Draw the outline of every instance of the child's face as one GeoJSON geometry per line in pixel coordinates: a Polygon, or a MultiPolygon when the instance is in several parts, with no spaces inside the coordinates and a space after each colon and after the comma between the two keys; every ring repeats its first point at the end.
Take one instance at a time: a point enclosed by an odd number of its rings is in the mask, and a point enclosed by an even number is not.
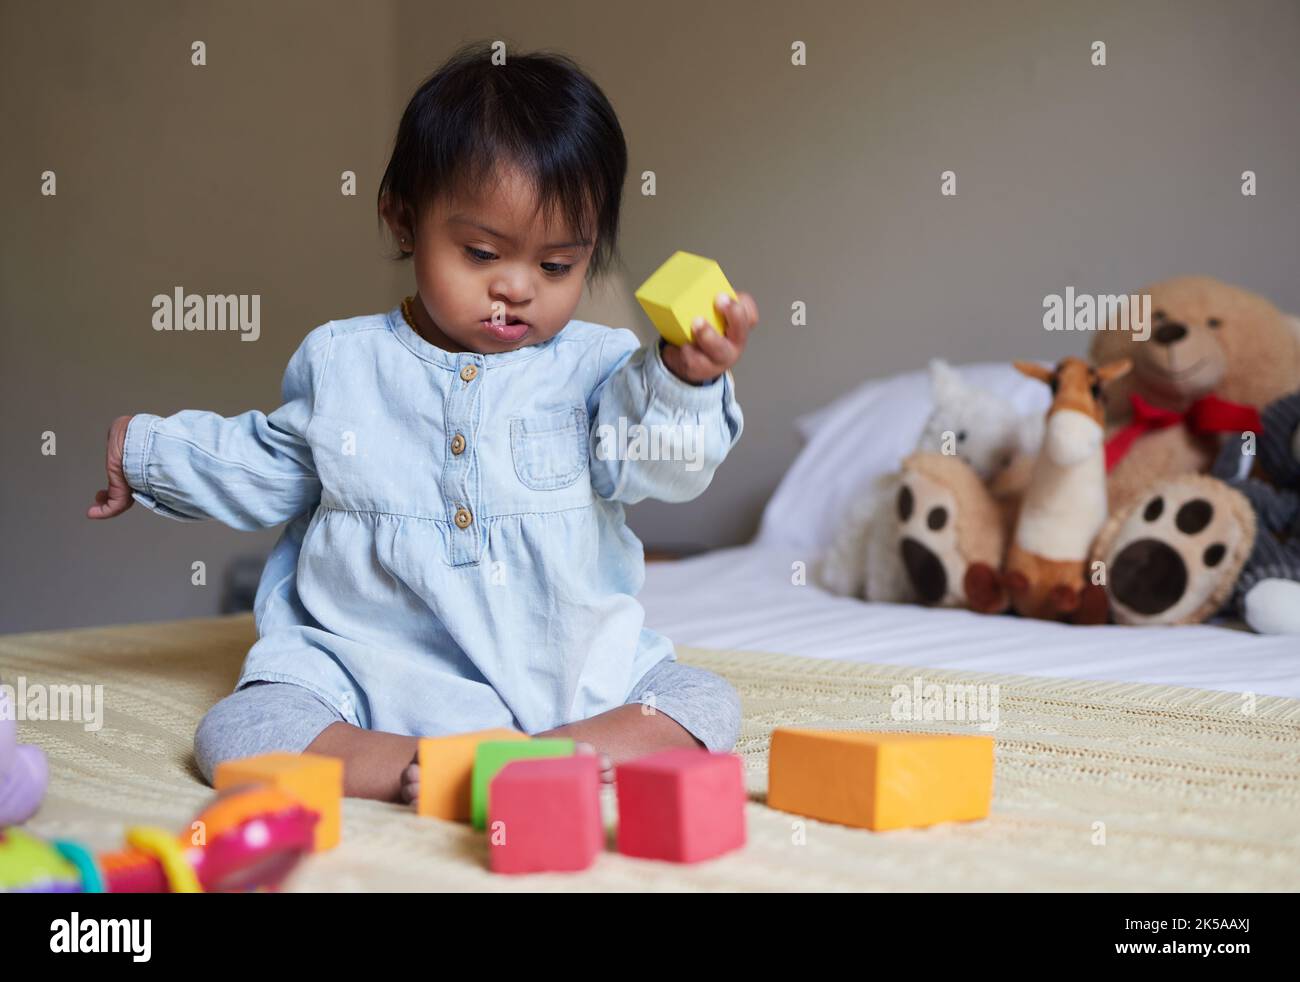
{"type": "MultiPolygon", "coordinates": [[[[429,209],[414,234],[413,258],[419,297],[424,311],[415,310],[420,330],[432,342],[448,350],[495,353],[540,343],[557,334],[570,320],[581,296],[592,245],[576,243],[577,235],[557,216],[558,225],[545,226],[542,213],[534,216],[535,198],[527,177],[514,168],[503,169],[499,189],[486,189],[479,199],[442,200],[429,209]]],[[[406,237],[405,248],[412,248],[412,232],[389,220],[399,238],[406,237]]]]}

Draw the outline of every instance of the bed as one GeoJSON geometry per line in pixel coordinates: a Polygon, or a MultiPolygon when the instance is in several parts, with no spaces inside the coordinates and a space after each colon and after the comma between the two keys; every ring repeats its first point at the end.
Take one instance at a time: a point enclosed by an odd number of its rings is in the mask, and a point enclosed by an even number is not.
{"type": "MultiPolygon", "coordinates": [[[[398,805],[346,800],[341,846],[304,863],[286,884],[288,890],[592,890],[1147,891],[1292,890],[1300,858],[1300,639],[1259,637],[1229,623],[1178,628],[1078,627],[833,597],[797,574],[834,533],[831,522],[781,520],[796,504],[820,519],[851,491],[823,476],[867,465],[829,461],[825,443],[860,406],[851,402],[799,421],[809,445],[773,496],[753,544],[649,566],[641,597],[649,625],[675,640],[679,659],[726,676],[741,693],[749,842],[743,851],[691,867],[626,859],[609,850],[584,874],[499,877],[488,872],[485,841],[465,826],[418,817],[398,805]],[[983,821],[880,834],[840,827],[773,810],[765,805],[767,742],[777,725],[994,733],[997,742],[993,812],[983,821]],[[897,692],[923,684],[975,686],[996,694],[997,722],[897,718],[897,692]]],[[[38,834],[79,839],[98,849],[116,848],[131,823],[182,829],[212,793],[200,781],[191,756],[194,729],[205,710],[230,690],[255,632],[250,614],[219,618],[0,637],[0,671],[44,684],[104,683],[103,728],[91,733],[77,722],[19,723],[20,739],[41,745],[51,758],[51,792],[29,827],[38,834]]],[[[881,467],[907,450],[907,423],[882,439],[881,467]]]]}
{"type": "Polygon", "coordinates": [[[711,648],[735,648],[839,661],[1127,683],[1141,683],[1300,698],[1300,636],[1256,636],[1236,621],[1178,627],[1074,626],[1007,616],[991,617],[962,610],[867,602],[831,595],[811,581],[796,586],[797,564],[806,563],[808,552],[797,547],[758,544],[716,551],[672,564],[649,564],[641,600],[647,611],[647,623],[682,645],[711,648]]]}
{"type": "MultiPolygon", "coordinates": [[[[488,871],[485,839],[465,826],[418,817],[400,806],[352,799],[344,801],[342,845],[303,864],[285,886],[291,891],[541,890],[662,891],[667,890],[1074,891],[1291,890],[1300,860],[1300,701],[1260,694],[1246,713],[1239,693],[1139,683],[925,668],[926,682],[999,686],[995,799],[988,820],[878,834],[807,820],[765,806],[767,736],[775,725],[972,731],[961,724],[892,720],[890,691],[918,675],[916,663],[810,658],[777,652],[679,645],[680,659],[720,673],[739,688],[745,710],[739,751],[746,765],[748,845],[739,852],[693,867],[626,859],[609,850],[584,874],[498,877],[488,871]]],[[[19,738],[42,745],[51,759],[51,790],[29,829],[44,836],[75,838],[98,850],[117,848],[130,824],[147,824],[182,830],[210,796],[193,766],[193,730],[208,707],[229,690],[255,633],[249,614],[219,618],[0,637],[0,662],[9,676],[52,685],[97,681],[105,685],[103,728],[91,733],[75,721],[19,723],[19,738]]],[[[688,624],[687,598],[699,594],[694,575],[720,557],[656,566],[647,594],[652,609],[677,606],[688,624]]],[[[950,617],[937,611],[878,611],[896,624],[871,641],[877,659],[885,639],[923,631],[922,623],[950,617]],[[916,625],[902,630],[904,612],[916,625]]],[[[792,616],[782,630],[794,639],[799,621],[792,616]]],[[[725,578],[717,589],[734,597],[725,578]]]]}

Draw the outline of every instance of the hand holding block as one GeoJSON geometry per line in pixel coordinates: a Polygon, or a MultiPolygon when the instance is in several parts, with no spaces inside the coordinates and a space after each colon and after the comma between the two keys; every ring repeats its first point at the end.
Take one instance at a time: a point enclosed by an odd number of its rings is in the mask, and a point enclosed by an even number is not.
{"type": "Polygon", "coordinates": [[[716,261],[683,251],[677,251],[647,279],[634,294],[662,336],[671,344],[683,345],[693,341],[692,321],[697,317],[703,317],[721,334],[725,335],[725,321],[715,308],[715,299],[719,293],[725,293],[735,299],[736,295],[716,261]]]}
{"type": "Polygon", "coordinates": [[[477,745],[486,741],[521,741],[529,739],[527,735],[511,729],[498,728],[462,734],[420,739],[418,747],[420,778],[417,812],[420,816],[467,822],[471,820],[471,782],[477,745]]]}
{"type": "Polygon", "coordinates": [[[222,762],[216,768],[213,785],[215,790],[219,791],[245,784],[262,784],[271,786],[294,797],[306,807],[318,813],[320,818],[315,828],[315,853],[330,849],[339,843],[340,835],[344,769],[342,760],[317,754],[272,753],[260,756],[222,762]]]}
{"type": "Polygon", "coordinates": [[[604,848],[605,834],[600,805],[600,765],[598,756],[589,754],[545,759],[516,760],[505,765],[490,783],[489,832],[492,871],[511,874],[553,871],[578,871],[588,868],[604,848]]]}
{"type": "Polygon", "coordinates": [[[770,745],[768,806],[821,820],[878,831],[986,818],[991,804],[994,767],[994,739],[988,736],[878,732],[830,731],[782,727],[773,732],[770,745]]]}
{"type": "Polygon", "coordinates": [[[688,863],[709,859],[743,846],[746,840],[745,797],[742,763],[737,755],[696,749],[660,751],[616,767],[619,823],[617,833],[618,849],[623,855],[688,863]]]}
{"type": "Polygon", "coordinates": [[[570,739],[548,738],[519,741],[482,741],[476,746],[471,791],[471,819],[474,828],[481,830],[485,828],[489,804],[489,790],[492,779],[510,761],[521,759],[559,757],[574,755],[574,741],[570,739]]]}

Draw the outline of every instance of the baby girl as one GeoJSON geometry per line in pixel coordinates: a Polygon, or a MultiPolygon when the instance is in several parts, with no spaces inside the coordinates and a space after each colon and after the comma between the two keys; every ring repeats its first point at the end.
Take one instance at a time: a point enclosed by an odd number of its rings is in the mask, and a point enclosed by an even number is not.
{"type": "Polygon", "coordinates": [[[731,373],[759,316],[752,297],[717,298],[726,336],[698,322],[691,345],[641,344],[632,332],[571,319],[585,284],[604,274],[614,259],[627,152],[619,121],[602,91],[567,57],[514,55],[494,66],[486,50],[463,50],[420,86],[405,109],[379,193],[379,213],[413,267],[416,293],[386,313],[329,322],[309,332],[288,363],[280,408],[225,418],[204,410],[119,417],[108,432],[107,481],[88,517],[116,517],[134,502],[178,521],[217,520],[241,530],[288,523],[266,565],[254,603],[258,639],[248,653],[235,691],[210,710],[195,733],[195,755],[206,778],[220,761],[280,750],[342,758],[347,795],[411,802],[418,788],[417,738],[498,727],[572,739],[613,763],[672,746],[731,750],[739,731],[738,696],[722,678],[677,663],[671,640],[646,627],[636,596],[644,580],[643,546],[625,523],[624,504],[654,498],[681,503],[701,494],[744,428],[731,373]],[[608,452],[594,434],[623,426],[667,427],[701,450],[688,461],[608,452]]]}

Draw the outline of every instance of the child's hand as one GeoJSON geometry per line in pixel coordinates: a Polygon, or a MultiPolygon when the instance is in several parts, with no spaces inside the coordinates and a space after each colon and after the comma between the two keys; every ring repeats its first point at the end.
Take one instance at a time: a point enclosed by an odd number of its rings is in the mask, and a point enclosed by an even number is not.
{"type": "Polygon", "coordinates": [[[123,452],[127,428],[133,416],[119,416],[111,425],[108,435],[106,461],[108,488],[96,492],[96,503],[87,510],[87,517],[93,519],[104,519],[114,517],[130,508],[134,502],[131,490],[125,478],[123,467],[123,452]]]}
{"type": "Polygon", "coordinates": [[[749,333],[759,319],[756,304],[751,295],[741,292],[734,301],[720,293],[714,304],[726,320],[726,336],[718,334],[703,318],[697,318],[692,326],[693,342],[681,346],[671,345],[663,346],[662,361],[677,377],[692,383],[711,382],[737,363],[745,347],[749,333]]]}

